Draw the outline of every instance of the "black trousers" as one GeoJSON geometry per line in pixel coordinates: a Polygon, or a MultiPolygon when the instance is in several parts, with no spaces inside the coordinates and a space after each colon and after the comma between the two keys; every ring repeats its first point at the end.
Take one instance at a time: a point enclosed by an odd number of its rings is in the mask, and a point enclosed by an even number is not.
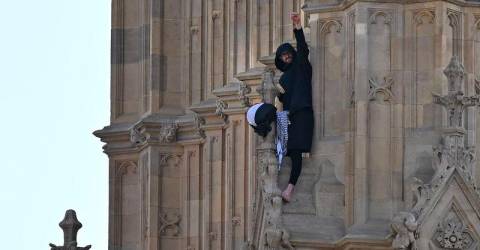
{"type": "Polygon", "coordinates": [[[301,173],[302,167],[302,151],[300,150],[290,150],[289,153],[289,158],[290,156],[292,162],[292,166],[290,176],[289,183],[295,185],[296,185],[298,179],[301,173]]]}

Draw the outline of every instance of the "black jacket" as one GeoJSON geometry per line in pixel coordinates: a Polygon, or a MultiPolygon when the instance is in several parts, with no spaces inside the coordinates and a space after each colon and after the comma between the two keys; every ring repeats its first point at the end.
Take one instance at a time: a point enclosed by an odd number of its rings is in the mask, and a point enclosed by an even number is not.
{"type": "Polygon", "coordinates": [[[290,114],[291,115],[300,110],[306,108],[312,108],[312,88],[311,84],[312,78],[312,67],[308,59],[309,50],[305,40],[303,29],[298,30],[294,28],[294,32],[297,43],[297,52],[288,42],[279,46],[276,52],[275,64],[278,69],[284,72],[280,79],[280,83],[286,93],[280,95],[279,99],[283,104],[284,110],[289,110],[290,114]],[[291,64],[286,64],[280,59],[281,54],[286,51],[289,51],[293,56],[293,60],[291,64]]]}

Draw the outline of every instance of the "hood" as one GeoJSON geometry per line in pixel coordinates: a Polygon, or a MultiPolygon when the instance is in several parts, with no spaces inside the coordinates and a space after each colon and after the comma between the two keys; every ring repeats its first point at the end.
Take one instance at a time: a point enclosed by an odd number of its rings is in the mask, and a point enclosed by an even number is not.
{"type": "Polygon", "coordinates": [[[287,70],[292,63],[291,62],[290,64],[287,64],[282,61],[280,57],[282,53],[286,52],[287,51],[291,53],[293,57],[293,58],[292,62],[295,58],[296,54],[296,52],[292,45],[289,43],[284,43],[278,47],[276,51],[275,64],[277,68],[283,72],[287,70]]]}

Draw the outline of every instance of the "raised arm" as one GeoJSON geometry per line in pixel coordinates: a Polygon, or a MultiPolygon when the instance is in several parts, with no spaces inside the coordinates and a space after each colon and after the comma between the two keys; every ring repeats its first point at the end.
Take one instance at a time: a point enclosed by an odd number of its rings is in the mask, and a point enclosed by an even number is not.
{"type": "Polygon", "coordinates": [[[309,50],[305,38],[302,27],[300,21],[300,17],[298,13],[292,13],[291,18],[293,23],[294,29],[294,33],[297,43],[297,50],[304,58],[308,59],[309,50]]]}

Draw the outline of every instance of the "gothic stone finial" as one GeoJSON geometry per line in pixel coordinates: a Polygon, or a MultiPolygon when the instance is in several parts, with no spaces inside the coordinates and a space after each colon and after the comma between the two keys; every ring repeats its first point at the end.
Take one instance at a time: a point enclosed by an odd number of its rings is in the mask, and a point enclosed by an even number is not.
{"type": "Polygon", "coordinates": [[[466,108],[472,106],[476,106],[480,104],[480,95],[465,97],[462,90],[464,75],[465,75],[464,66],[460,62],[456,56],[453,56],[449,64],[444,71],[444,73],[448,79],[449,89],[449,95],[441,96],[437,94],[433,94],[434,98],[434,102],[443,106],[447,109],[448,123],[448,127],[463,127],[463,113],[466,108]]]}
{"type": "Polygon", "coordinates": [[[449,64],[445,70],[444,69],[444,73],[448,79],[448,86],[449,92],[454,92],[461,91],[465,72],[464,66],[461,64],[457,56],[453,56],[449,64]]]}
{"type": "Polygon", "coordinates": [[[77,234],[82,225],[78,220],[76,216],[76,212],[70,209],[66,211],[64,219],[58,224],[62,229],[64,233],[64,246],[59,247],[51,243],[49,244],[52,250],[87,250],[91,248],[91,245],[87,245],[86,247],[77,247],[77,234]]]}

